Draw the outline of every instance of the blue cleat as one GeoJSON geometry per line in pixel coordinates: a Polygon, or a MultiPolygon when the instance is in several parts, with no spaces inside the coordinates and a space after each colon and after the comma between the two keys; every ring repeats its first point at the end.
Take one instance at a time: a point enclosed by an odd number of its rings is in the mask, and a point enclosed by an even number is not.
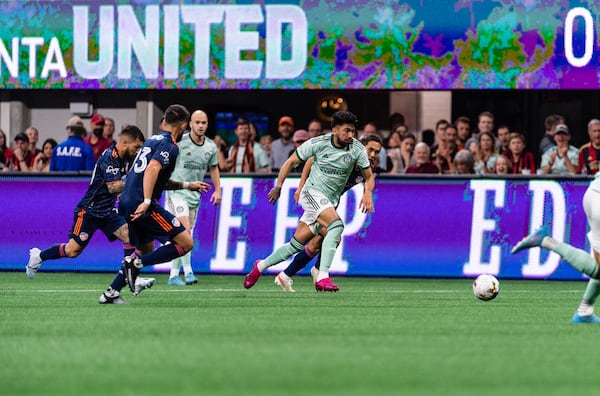
{"type": "Polygon", "coordinates": [[[571,322],[577,324],[582,323],[586,323],[599,324],[600,322],[600,318],[593,314],[591,315],[581,316],[576,311],[572,318],[571,322]]]}
{"type": "Polygon", "coordinates": [[[193,273],[188,273],[190,274],[185,275],[185,283],[188,285],[194,284],[198,283],[198,280],[193,273]]]}
{"type": "Polygon", "coordinates": [[[547,226],[542,226],[542,227],[525,237],[514,246],[511,253],[514,254],[522,250],[527,249],[534,247],[540,247],[543,239],[546,237],[550,237],[550,233],[547,226]]]}
{"type": "Polygon", "coordinates": [[[170,278],[169,277],[167,284],[170,286],[184,286],[187,284],[179,277],[181,276],[174,276],[170,278]]]}

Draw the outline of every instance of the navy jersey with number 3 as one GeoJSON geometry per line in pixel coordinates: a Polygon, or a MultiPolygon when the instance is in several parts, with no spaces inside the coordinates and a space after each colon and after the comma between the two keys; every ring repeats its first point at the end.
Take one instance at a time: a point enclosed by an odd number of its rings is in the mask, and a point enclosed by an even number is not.
{"type": "Polygon", "coordinates": [[[144,172],[151,160],[156,160],[162,165],[152,195],[153,202],[159,199],[175,167],[176,161],[179,151],[178,147],[171,134],[167,132],[162,131],[147,140],[138,153],[127,175],[124,189],[121,195],[119,203],[119,212],[128,218],[130,214],[134,212],[139,205],[144,200],[143,185],[144,172]]]}

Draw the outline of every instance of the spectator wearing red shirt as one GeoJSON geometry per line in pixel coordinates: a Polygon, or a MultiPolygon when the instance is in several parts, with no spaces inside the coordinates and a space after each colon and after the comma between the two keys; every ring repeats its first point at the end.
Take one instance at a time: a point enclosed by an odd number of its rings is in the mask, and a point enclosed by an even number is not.
{"type": "Polygon", "coordinates": [[[91,117],[90,124],[91,133],[83,139],[84,141],[89,144],[92,148],[94,155],[94,160],[97,161],[101,154],[108,148],[113,144],[112,140],[107,139],[103,137],[104,128],[105,122],[105,118],[100,114],[96,114],[91,117]]]}
{"type": "Polygon", "coordinates": [[[32,170],[34,164],[35,156],[29,149],[29,139],[25,133],[21,132],[15,136],[14,140],[15,142],[15,149],[6,153],[6,161],[7,165],[4,167],[4,171],[15,171],[28,172],[32,170]]]}

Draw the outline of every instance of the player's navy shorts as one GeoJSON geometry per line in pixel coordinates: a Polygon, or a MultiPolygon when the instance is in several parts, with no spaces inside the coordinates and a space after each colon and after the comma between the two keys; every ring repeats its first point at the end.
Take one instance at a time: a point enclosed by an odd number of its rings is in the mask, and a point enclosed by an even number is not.
{"type": "Polygon", "coordinates": [[[153,241],[158,240],[164,243],[168,240],[172,240],[177,235],[186,230],[176,217],[165,209],[153,202],[145,214],[140,218],[134,221],[129,221],[129,231],[130,243],[139,248],[143,245],[153,241]]]}
{"type": "Polygon", "coordinates": [[[96,217],[86,212],[85,208],[75,211],[73,225],[69,233],[69,237],[75,240],[79,246],[85,247],[97,229],[100,229],[110,241],[114,241],[117,237],[113,234],[123,225],[126,224],[125,219],[115,211],[111,211],[106,217],[96,217]]]}

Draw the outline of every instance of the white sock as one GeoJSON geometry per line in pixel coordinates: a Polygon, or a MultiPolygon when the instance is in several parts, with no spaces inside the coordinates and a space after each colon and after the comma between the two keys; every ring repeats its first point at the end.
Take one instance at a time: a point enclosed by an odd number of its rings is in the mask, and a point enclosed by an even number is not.
{"type": "Polygon", "coordinates": [[[594,312],[594,305],[591,305],[584,301],[582,301],[579,306],[577,310],[577,312],[579,316],[589,316],[593,314],[594,312]]]}
{"type": "Polygon", "coordinates": [[[172,267],[170,271],[170,273],[169,277],[171,278],[177,276],[179,276],[180,270],[180,268],[179,267],[175,268],[172,267]]]}
{"type": "Polygon", "coordinates": [[[262,274],[267,267],[265,261],[266,260],[262,260],[258,263],[257,267],[260,273],[261,272],[262,274]]]}
{"type": "Polygon", "coordinates": [[[317,278],[317,282],[321,281],[322,279],[329,278],[329,273],[330,272],[326,271],[319,270],[319,273],[317,278]]]}

